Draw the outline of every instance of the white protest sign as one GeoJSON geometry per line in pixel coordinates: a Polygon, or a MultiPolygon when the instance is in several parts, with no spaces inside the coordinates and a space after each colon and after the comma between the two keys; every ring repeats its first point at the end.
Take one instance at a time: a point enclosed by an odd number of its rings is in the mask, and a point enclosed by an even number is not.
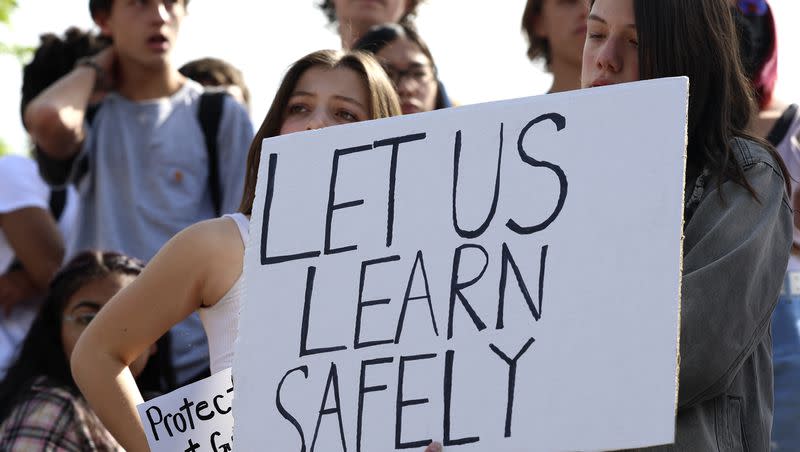
{"type": "Polygon", "coordinates": [[[235,436],[237,450],[312,451],[384,451],[422,448],[431,440],[440,440],[448,451],[598,450],[672,443],[676,405],[681,247],[688,80],[674,78],[464,107],[265,139],[244,270],[247,287],[235,357],[235,436]]]}
{"type": "Polygon", "coordinates": [[[137,409],[145,431],[151,451],[156,452],[228,452],[232,452],[233,415],[232,411],[233,387],[230,368],[218,372],[207,378],[183,387],[167,394],[138,405],[137,409]]]}

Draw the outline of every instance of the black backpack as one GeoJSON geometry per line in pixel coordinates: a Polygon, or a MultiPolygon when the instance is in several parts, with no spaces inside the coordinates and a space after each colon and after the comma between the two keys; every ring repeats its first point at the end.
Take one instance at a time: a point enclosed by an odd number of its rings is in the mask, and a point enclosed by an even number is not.
{"type": "Polygon", "coordinates": [[[208,164],[209,184],[211,197],[216,217],[221,216],[221,209],[222,195],[220,183],[217,144],[217,140],[224,102],[227,92],[221,91],[206,91],[201,96],[198,111],[198,117],[204,136],[208,158],[208,164]]]}

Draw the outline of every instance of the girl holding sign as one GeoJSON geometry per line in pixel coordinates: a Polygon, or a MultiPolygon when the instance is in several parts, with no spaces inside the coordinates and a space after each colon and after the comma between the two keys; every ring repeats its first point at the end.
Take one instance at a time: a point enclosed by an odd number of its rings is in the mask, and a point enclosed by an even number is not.
{"type": "MultiPolygon", "coordinates": [[[[103,451],[120,450],[119,446],[81,396],[70,373],[69,364],[70,355],[78,338],[99,311],[114,294],[134,280],[142,270],[143,264],[138,260],[114,253],[87,252],[76,257],[57,274],[50,285],[48,294],[24,342],[19,356],[0,386],[0,451],[35,450],[60,450],[103,451]]],[[[129,363],[128,371],[133,376],[140,376],[152,350],[147,347],[129,363]]]]}
{"type": "Polygon", "coordinates": [[[115,297],[81,337],[71,361],[75,379],[97,414],[127,451],[150,450],[136,410],[142,398],[127,366],[152,343],[171,327],[198,310],[208,337],[212,373],[232,366],[234,340],[237,336],[243,277],[244,249],[249,237],[248,226],[255,192],[263,138],[330,126],[399,115],[400,106],[392,84],[379,64],[368,54],[360,52],[317,51],[299,60],[288,70],[265,119],[253,141],[248,155],[244,193],[239,213],[199,223],[184,230],[167,243],[148,265],[139,279],[115,297]]]}
{"type": "Polygon", "coordinates": [[[769,144],[746,133],[755,105],[748,81],[741,67],[734,24],[727,0],[594,0],[588,20],[588,32],[583,57],[582,84],[584,88],[671,76],[689,76],[690,86],[684,226],[679,389],[675,445],[670,447],[679,450],[769,450],[772,415],[772,367],[770,319],[780,291],[792,239],[792,218],[787,195],[787,172],[781,160],[769,144]]]}

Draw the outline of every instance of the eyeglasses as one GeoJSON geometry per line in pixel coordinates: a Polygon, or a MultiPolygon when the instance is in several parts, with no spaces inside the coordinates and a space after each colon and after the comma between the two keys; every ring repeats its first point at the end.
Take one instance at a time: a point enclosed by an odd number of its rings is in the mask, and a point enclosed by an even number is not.
{"type": "Polygon", "coordinates": [[[384,65],[384,68],[388,76],[395,86],[399,86],[405,78],[417,84],[424,84],[433,80],[435,76],[433,68],[428,65],[415,65],[408,69],[402,70],[390,65],[384,65]]]}
{"type": "Polygon", "coordinates": [[[97,312],[83,312],[76,315],[66,314],[63,316],[63,320],[74,323],[79,326],[85,327],[89,325],[92,320],[97,316],[97,312]]]}

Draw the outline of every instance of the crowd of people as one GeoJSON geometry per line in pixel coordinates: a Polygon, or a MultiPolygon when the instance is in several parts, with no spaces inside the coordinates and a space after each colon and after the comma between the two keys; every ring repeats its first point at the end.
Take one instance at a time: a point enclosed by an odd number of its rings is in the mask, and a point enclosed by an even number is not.
{"type": "MultiPolygon", "coordinates": [[[[448,108],[454,105],[437,72],[434,56],[413,23],[421,0],[388,0],[366,3],[356,0],[320,0],[318,7],[340,33],[342,49],[313,51],[290,66],[257,132],[249,116],[250,93],[239,70],[217,58],[204,58],[177,68],[170,57],[190,0],[89,0],[89,11],[100,32],[69,29],[63,35],[45,34],[23,74],[21,117],[34,145],[33,158],[3,157],[0,166],[0,450],[130,451],[149,450],[135,405],[231,366],[243,286],[242,269],[263,139],[328,126],[448,108]]],[[[774,98],[778,42],[771,10],[765,0],[529,0],[521,14],[521,32],[532,60],[541,60],[554,77],[550,93],[675,75],[690,78],[681,309],[679,388],[675,443],[663,450],[800,450],[800,213],[800,116],[797,105],[774,98]]],[[[427,451],[442,449],[434,442],[427,451]]]]}

